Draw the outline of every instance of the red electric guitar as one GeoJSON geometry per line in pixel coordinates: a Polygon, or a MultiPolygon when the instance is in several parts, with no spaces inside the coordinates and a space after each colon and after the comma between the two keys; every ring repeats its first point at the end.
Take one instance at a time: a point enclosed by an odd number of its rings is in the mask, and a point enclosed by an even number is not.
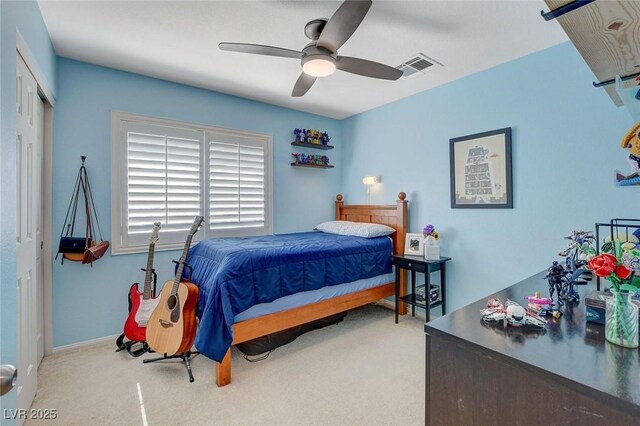
{"type": "Polygon", "coordinates": [[[124,334],[129,340],[142,342],[146,340],[146,329],[149,318],[158,304],[159,300],[152,292],[152,275],[155,245],[159,238],[160,222],[155,222],[154,227],[150,236],[150,240],[143,293],[140,292],[138,283],[134,283],[130,289],[129,296],[130,310],[124,326],[124,334]]]}

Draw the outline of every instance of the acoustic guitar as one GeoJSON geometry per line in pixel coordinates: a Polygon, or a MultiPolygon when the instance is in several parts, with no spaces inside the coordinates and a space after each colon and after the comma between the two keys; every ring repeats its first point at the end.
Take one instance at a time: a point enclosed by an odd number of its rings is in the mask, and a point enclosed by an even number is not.
{"type": "Polygon", "coordinates": [[[155,249],[155,245],[159,238],[160,222],[155,222],[151,233],[148,254],[144,285],[144,289],[141,294],[138,283],[134,283],[131,287],[129,293],[129,302],[130,306],[129,313],[124,325],[124,334],[129,340],[142,342],[146,340],[146,329],[149,318],[159,302],[159,298],[153,297],[152,290],[152,274],[155,249]]]}
{"type": "Polygon", "coordinates": [[[204,219],[202,216],[197,216],[189,232],[182,255],[179,261],[175,279],[165,283],[159,297],[159,302],[152,314],[147,325],[146,338],[148,345],[156,352],[169,356],[188,351],[194,343],[197,325],[196,320],[196,310],[199,291],[198,287],[192,283],[181,281],[187,255],[190,247],[193,236],[199,229],[204,219]]]}

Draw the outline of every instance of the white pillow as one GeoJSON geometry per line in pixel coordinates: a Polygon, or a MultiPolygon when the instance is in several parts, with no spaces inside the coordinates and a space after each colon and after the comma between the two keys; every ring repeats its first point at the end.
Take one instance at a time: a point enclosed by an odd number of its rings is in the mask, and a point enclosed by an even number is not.
{"type": "Polygon", "coordinates": [[[322,232],[341,235],[358,236],[356,237],[372,238],[389,235],[396,231],[392,227],[380,224],[345,221],[330,221],[319,224],[315,229],[322,232]]]}

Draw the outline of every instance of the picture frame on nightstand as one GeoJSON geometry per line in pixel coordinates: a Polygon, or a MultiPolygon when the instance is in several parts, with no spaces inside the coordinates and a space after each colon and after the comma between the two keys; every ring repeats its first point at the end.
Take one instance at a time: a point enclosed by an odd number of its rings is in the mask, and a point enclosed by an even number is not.
{"type": "Polygon", "coordinates": [[[404,254],[407,255],[419,256],[423,256],[424,248],[424,236],[420,233],[407,233],[405,240],[405,250],[404,254]]]}

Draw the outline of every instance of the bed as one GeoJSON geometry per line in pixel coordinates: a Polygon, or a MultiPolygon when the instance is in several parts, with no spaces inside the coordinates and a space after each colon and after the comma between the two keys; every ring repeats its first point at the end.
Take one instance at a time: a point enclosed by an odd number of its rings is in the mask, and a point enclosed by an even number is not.
{"type": "Polygon", "coordinates": [[[336,220],[384,224],[394,229],[394,233],[388,236],[369,239],[328,234],[317,232],[237,239],[215,239],[201,242],[190,251],[188,262],[193,268],[192,281],[200,287],[199,315],[200,325],[195,345],[198,350],[216,362],[216,382],[219,387],[231,382],[231,365],[230,346],[293,327],[367,304],[394,294],[395,283],[391,270],[391,253],[403,253],[407,222],[407,203],[405,194],[401,192],[395,205],[345,205],[341,194],[335,198],[336,220]]]}

